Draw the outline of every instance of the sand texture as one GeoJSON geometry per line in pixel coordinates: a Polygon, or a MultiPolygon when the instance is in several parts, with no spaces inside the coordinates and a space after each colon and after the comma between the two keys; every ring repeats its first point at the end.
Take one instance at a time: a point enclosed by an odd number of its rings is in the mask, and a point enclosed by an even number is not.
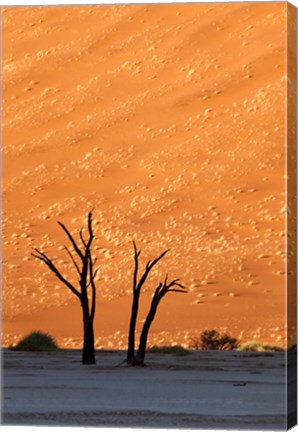
{"type": "Polygon", "coordinates": [[[138,329],[144,317],[153,291],[167,271],[171,278],[179,277],[188,290],[188,294],[170,294],[163,300],[152,328],[149,343],[179,343],[187,346],[189,339],[208,327],[228,332],[244,341],[253,339],[283,346],[285,341],[285,193],[286,3],[259,3],[87,6],[6,8],[2,10],[3,34],[3,344],[7,345],[34,328],[52,333],[61,345],[71,348],[81,346],[81,310],[76,298],[52,276],[44,264],[31,257],[31,249],[34,245],[53,257],[64,274],[76,283],[77,276],[62,246],[68,242],[56,221],[61,220],[78,237],[79,229],[85,225],[87,212],[94,208],[95,233],[94,252],[101,266],[97,279],[98,295],[95,327],[97,347],[125,349],[130,309],[133,272],[133,238],[142,251],[141,266],[169,247],[171,251],[151,275],[143,294],[138,329]]]}

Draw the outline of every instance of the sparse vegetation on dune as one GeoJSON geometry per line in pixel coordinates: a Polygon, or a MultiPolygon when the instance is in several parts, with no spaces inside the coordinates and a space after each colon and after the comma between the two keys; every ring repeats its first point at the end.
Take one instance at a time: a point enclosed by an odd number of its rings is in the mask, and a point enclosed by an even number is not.
{"type": "Polygon", "coordinates": [[[149,353],[160,354],[171,354],[177,356],[185,356],[190,354],[190,351],[186,349],[179,345],[169,346],[159,346],[155,345],[151,347],[148,350],[149,353]]]}
{"type": "Polygon", "coordinates": [[[51,352],[58,351],[59,348],[54,338],[48,334],[38,331],[34,331],[20,340],[15,346],[10,346],[9,349],[15,351],[20,351],[41,352],[51,352]]]}

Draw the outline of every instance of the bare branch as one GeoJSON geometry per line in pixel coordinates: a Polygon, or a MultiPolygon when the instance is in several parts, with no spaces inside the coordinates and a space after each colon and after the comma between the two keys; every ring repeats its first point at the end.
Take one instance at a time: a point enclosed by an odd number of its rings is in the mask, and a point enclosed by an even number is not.
{"type": "Polygon", "coordinates": [[[148,261],[145,268],[144,272],[137,286],[137,291],[140,291],[148,276],[153,267],[167,254],[169,250],[165,250],[161,255],[151,262],[152,261],[148,261]]]}
{"type": "MultiPolygon", "coordinates": [[[[89,264],[89,260],[91,260],[91,265],[93,265],[90,251],[91,245],[92,242],[94,237],[92,229],[92,214],[93,213],[89,212],[88,217],[88,224],[89,238],[87,243],[83,238],[82,229],[80,231],[80,237],[83,244],[85,248],[85,251],[82,259],[83,263],[81,274],[81,286],[82,294],[85,298],[87,295],[87,289],[90,284],[87,283],[88,273],[89,264]]],[[[90,275],[90,281],[92,278],[92,272],[90,275]]]]}
{"type": "Polygon", "coordinates": [[[176,283],[175,286],[177,286],[181,288],[182,289],[187,290],[187,288],[183,285],[179,283],[176,283]]]}
{"type": "Polygon", "coordinates": [[[160,289],[161,289],[163,285],[164,284],[160,283],[159,284],[155,290],[153,298],[154,297],[158,297],[158,296],[160,293],[160,289]]]}
{"type": "Polygon", "coordinates": [[[93,320],[95,315],[96,299],[96,287],[94,281],[94,279],[99,269],[98,267],[94,272],[93,269],[93,265],[92,258],[90,252],[88,253],[89,271],[89,275],[92,291],[91,310],[90,317],[93,322],[93,320]]]}
{"type": "Polygon", "coordinates": [[[94,272],[92,277],[94,278],[92,279],[95,279],[97,274],[100,269],[100,267],[96,268],[94,272]]]}
{"type": "Polygon", "coordinates": [[[78,247],[74,239],[69,231],[65,226],[64,224],[58,221],[58,223],[64,231],[72,244],[76,252],[83,261],[83,255],[79,248],[78,247]]]}
{"type": "Polygon", "coordinates": [[[93,241],[94,237],[92,226],[92,212],[89,212],[88,217],[88,223],[89,239],[87,245],[87,249],[90,249],[92,241],[93,241]]]}
{"type": "Polygon", "coordinates": [[[163,287],[161,291],[160,292],[160,297],[162,298],[166,293],[171,292],[176,292],[187,293],[187,291],[185,287],[180,283],[178,282],[179,280],[179,278],[173,280],[169,283],[167,282],[168,278],[168,274],[167,274],[163,283],[163,287]],[[177,288],[171,288],[173,287],[179,287],[177,288]]]}
{"type": "Polygon", "coordinates": [[[44,262],[52,272],[56,275],[59,280],[63,283],[81,300],[81,295],[80,293],[70,282],[66,280],[54,264],[52,260],[51,259],[47,257],[47,255],[43,253],[36,248],[33,248],[37,254],[30,254],[34,257],[44,262]]]}
{"type": "Polygon", "coordinates": [[[185,290],[181,289],[168,289],[167,292],[173,292],[184,293],[188,293],[187,290],[183,289],[185,290]]]}
{"type": "Polygon", "coordinates": [[[180,279],[175,279],[173,280],[172,280],[168,286],[168,288],[173,287],[171,286],[176,286],[180,287],[184,289],[185,288],[182,284],[178,282],[180,279]]]}
{"type": "Polygon", "coordinates": [[[93,237],[92,222],[92,212],[91,210],[88,214],[88,226],[89,236],[92,237],[93,237]]]}
{"type": "Polygon", "coordinates": [[[87,244],[84,239],[83,236],[83,229],[80,229],[79,233],[81,241],[85,248],[87,248],[87,244]]]}
{"type": "Polygon", "coordinates": [[[74,258],[69,249],[65,246],[64,247],[64,248],[67,252],[73,263],[80,277],[80,271],[78,266],[74,258]]]}
{"type": "Polygon", "coordinates": [[[159,261],[168,253],[170,249],[169,249],[165,251],[161,254],[161,255],[151,262],[152,261],[148,261],[146,265],[146,270],[150,271],[157,263],[159,261]]]}
{"type": "Polygon", "coordinates": [[[134,248],[135,256],[139,257],[141,253],[141,251],[138,251],[137,248],[135,241],[133,239],[133,244],[134,248]]]}
{"type": "MultiPolygon", "coordinates": [[[[100,267],[97,267],[94,271],[92,275],[92,278],[95,279],[97,274],[100,269],[100,267]]],[[[89,282],[86,286],[87,286],[87,289],[91,284],[91,275],[90,270],[89,271],[89,277],[90,281],[89,282]]],[[[97,258],[95,258],[95,259],[92,263],[92,267],[94,267],[94,265],[97,261],[97,258]]],[[[90,264],[89,265],[89,269],[90,269],[90,264]]]]}
{"type": "Polygon", "coordinates": [[[135,241],[133,241],[134,251],[134,255],[135,265],[134,269],[133,284],[133,291],[134,293],[137,289],[137,285],[138,285],[137,281],[138,271],[138,259],[140,255],[141,252],[137,250],[137,247],[135,241]]]}

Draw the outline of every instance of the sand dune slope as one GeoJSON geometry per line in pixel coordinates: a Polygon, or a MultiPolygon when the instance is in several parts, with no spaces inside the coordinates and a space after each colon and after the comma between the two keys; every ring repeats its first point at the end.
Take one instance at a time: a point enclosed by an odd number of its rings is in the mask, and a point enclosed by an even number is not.
{"type": "Polygon", "coordinates": [[[285,41],[287,4],[283,3],[132,5],[6,8],[2,10],[3,28],[3,116],[4,284],[3,293],[4,343],[8,344],[30,329],[39,328],[53,333],[64,346],[80,346],[81,328],[80,309],[75,297],[56,281],[43,265],[30,256],[32,246],[37,246],[55,258],[64,274],[77,280],[62,246],[66,241],[56,221],[63,221],[75,234],[85,224],[87,212],[93,207],[96,234],[95,249],[102,268],[98,277],[98,308],[96,334],[98,346],[125,347],[129,314],[133,266],[132,239],[142,250],[143,263],[170,247],[170,253],[153,274],[145,290],[140,319],[144,317],[152,291],[167,271],[171,277],[178,277],[190,289],[187,295],[170,294],[164,301],[152,330],[151,342],[187,344],[189,339],[207,326],[225,330],[244,340],[256,339],[279,344],[284,344],[285,268],[284,150],[285,140],[285,41]]]}

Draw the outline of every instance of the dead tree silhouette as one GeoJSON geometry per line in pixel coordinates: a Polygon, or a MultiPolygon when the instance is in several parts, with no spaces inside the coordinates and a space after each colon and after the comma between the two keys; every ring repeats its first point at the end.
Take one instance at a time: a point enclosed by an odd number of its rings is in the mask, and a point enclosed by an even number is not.
{"type": "Polygon", "coordinates": [[[52,260],[47,255],[36,248],[33,248],[35,252],[31,255],[45,263],[48,267],[63,284],[67,286],[70,290],[79,300],[82,308],[83,322],[83,341],[82,364],[95,364],[94,331],[93,325],[94,321],[96,305],[96,293],[95,278],[99,268],[94,268],[97,259],[92,258],[91,248],[94,237],[92,226],[92,211],[88,213],[88,220],[87,224],[88,232],[88,238],[86,241],[83,235],[83,227],[79,232],[80,239],[82,244],[80,249],[80,247],[64,224],[58,221],[58,223],[66,234],[74,250],[73,253],[68,247],[64,247],[77,272],[79,277],[78,281],[79,289],[78,289],[62,275],[52,260]],[[75,260],[74,251],[79,260],[80,264],[75,260]],[[90,293],[88,288],[91,287],[90,293]]]}
{"type": "Polygon", "coordinates": [[[131,313],[129,329],[127,358],[126,361],[129,366],[144,365],[145,353],[146,353],[147,339],[150,327],[156,314],[157,308],[161,300],[166,294],[168,292],[186,292],[182,284],[178,283],[179,279],[175,279],[168,284],[167,280],[169,276],[166,276],[164,282],[159,284],[152,299],[151,306],[143,327],[140,338],[139,348],[136,357],[135,350],[135,336],[136,324],[139,307],[139,302],[141,290],[150,272],[153,268],[170,250],[165,251],[155,259],[152,261],[148,260],[142,275],[138,280],[139,262],[141,251],[137,249],[136,243],[133,240],[134,252],[134,264],[133,287],[133,296],[131,313]]]}
{"type": "Polygon", "coordinates": [[[164,282],[159,284],[154,293],[149,311],[143,326],[140,338],[139,346],[136,358],[136,364],[142,366],[146,363],[144,363],[147,345],[147,340],[150,328],[151,325],[155,317],[159,303],[166,294],[170,292],[186,293],[187,292],[184,286],[179,283],[179,279],[175,279],[168,283],[168,275],[166,275],[164,282]]]}
{"type": "Polygon", "coordinates": [[[139,301],[141,290],[149,274],[152,269],[168,252],[168,250],[164,251],[160,256],[151,262],[150,259],[147,263],[144,271],[140,279],[138,280],[139,263],[139,259],[141,252],[137,248],[135,241],[133,241],[134,251],[134,262],[135,264],[134,268],[133,285],[133,298],[129,329],[128,345],[127,358],[127,362],[129,365],[133,365],[136,359],[135,356],[135,336],[136,322],[138,313],[139,305],[139,301]]]}

